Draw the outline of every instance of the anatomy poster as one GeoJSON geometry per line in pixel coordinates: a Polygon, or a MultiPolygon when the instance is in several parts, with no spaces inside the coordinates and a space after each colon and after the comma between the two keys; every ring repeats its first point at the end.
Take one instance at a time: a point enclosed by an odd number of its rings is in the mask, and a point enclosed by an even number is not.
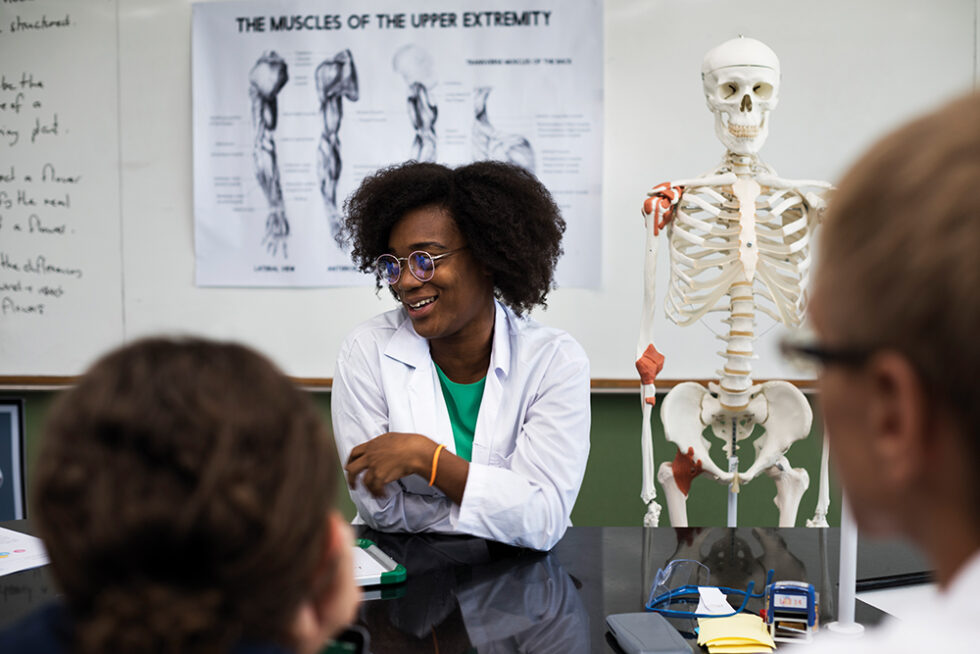
{"type": "Polygon", "coordinates": [[[335,240],[345,199],[365,177],[380,168],[408,160],[433,161],[453,166],[484,158],[508,161],[533,171],[553,194],[568,225],[556,281],[562,286],[597,287],[601,268],[602,86],[602,0],[551,3],[480,0],[410,3],[397,0],[295,1],[280,2],[209,2],[194,4],[192,37],[194,176],[197,284],[207,286],[336,286],[374,283],[358,270],[335,240]]]}

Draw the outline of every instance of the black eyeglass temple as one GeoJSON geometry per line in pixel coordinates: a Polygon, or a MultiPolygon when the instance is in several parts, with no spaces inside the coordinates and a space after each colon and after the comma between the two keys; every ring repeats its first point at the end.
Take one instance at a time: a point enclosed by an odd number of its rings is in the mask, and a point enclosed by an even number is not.
{"type": "Polygon", "coordinates": [[[784,353],[800,355],[804,357],[814,359],[822,363],[832,363],[854,365],[859,365],[865,362],[872,353],[872,349],[858,348],[829,348],[818,345],[796,344],[787,344],[783,343],[782,348],[784,353]]]}

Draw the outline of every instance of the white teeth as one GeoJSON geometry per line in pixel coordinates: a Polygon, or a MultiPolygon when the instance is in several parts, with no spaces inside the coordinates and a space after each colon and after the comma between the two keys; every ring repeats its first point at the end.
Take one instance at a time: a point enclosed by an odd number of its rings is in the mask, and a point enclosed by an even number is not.
{"type": "Polygon", "coordinates": [[[739,138],[755,138],[759,133],[760,129],[758,126],[744,125],[737,125],[729,122],[728,127],[729,134],[739,138]]]}
{"type": "Polygon", "coordinates": [[[432,297],[430,298],[424,299],[412,304],[407,305],[413,309],[418,309],[422,307],[435,301],[436,298],[432,297]]]}

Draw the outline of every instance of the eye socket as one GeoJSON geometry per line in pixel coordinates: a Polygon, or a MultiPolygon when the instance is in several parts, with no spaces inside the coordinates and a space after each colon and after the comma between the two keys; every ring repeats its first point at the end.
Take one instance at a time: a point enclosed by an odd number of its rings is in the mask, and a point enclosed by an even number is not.
{"type": "Polygon", "coordinates": [[[733,82],[729,82],[719,86],[719,94],[722,99],[730,99],[738,93],[738,85],[733,82]]]}
{"type": "Polygon", "coordinates": [[[771,98],[773,94],[773,85],[762,82],[754,85],[753,87],[753,91],[760,99],[767,100],[771,98]]]}

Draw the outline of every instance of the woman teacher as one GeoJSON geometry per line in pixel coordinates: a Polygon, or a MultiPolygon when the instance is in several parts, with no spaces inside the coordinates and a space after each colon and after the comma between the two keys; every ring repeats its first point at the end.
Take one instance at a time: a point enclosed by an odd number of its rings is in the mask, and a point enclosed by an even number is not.
{"type": "Polygon", "coordinates": [[[338,358],[332,392],[332,416],[338,448],[360,521],[382,531],[461,533],[547,551],[564,535],[583,477],[589,450],[590,408],[589,364],[582,347],[566,333],[524,317],[531,308],[545,303],[559,255],[565,223],[549,193],[533,175],[517,166],[487,161],[452,169],[436,164],[410,162],[369,176],[348,200],[343,236],[353,245],[352,255],[361,270],[377,272],[379,287],[386,283],[401,306],[361,324],[345,339],[338,358]]]}

